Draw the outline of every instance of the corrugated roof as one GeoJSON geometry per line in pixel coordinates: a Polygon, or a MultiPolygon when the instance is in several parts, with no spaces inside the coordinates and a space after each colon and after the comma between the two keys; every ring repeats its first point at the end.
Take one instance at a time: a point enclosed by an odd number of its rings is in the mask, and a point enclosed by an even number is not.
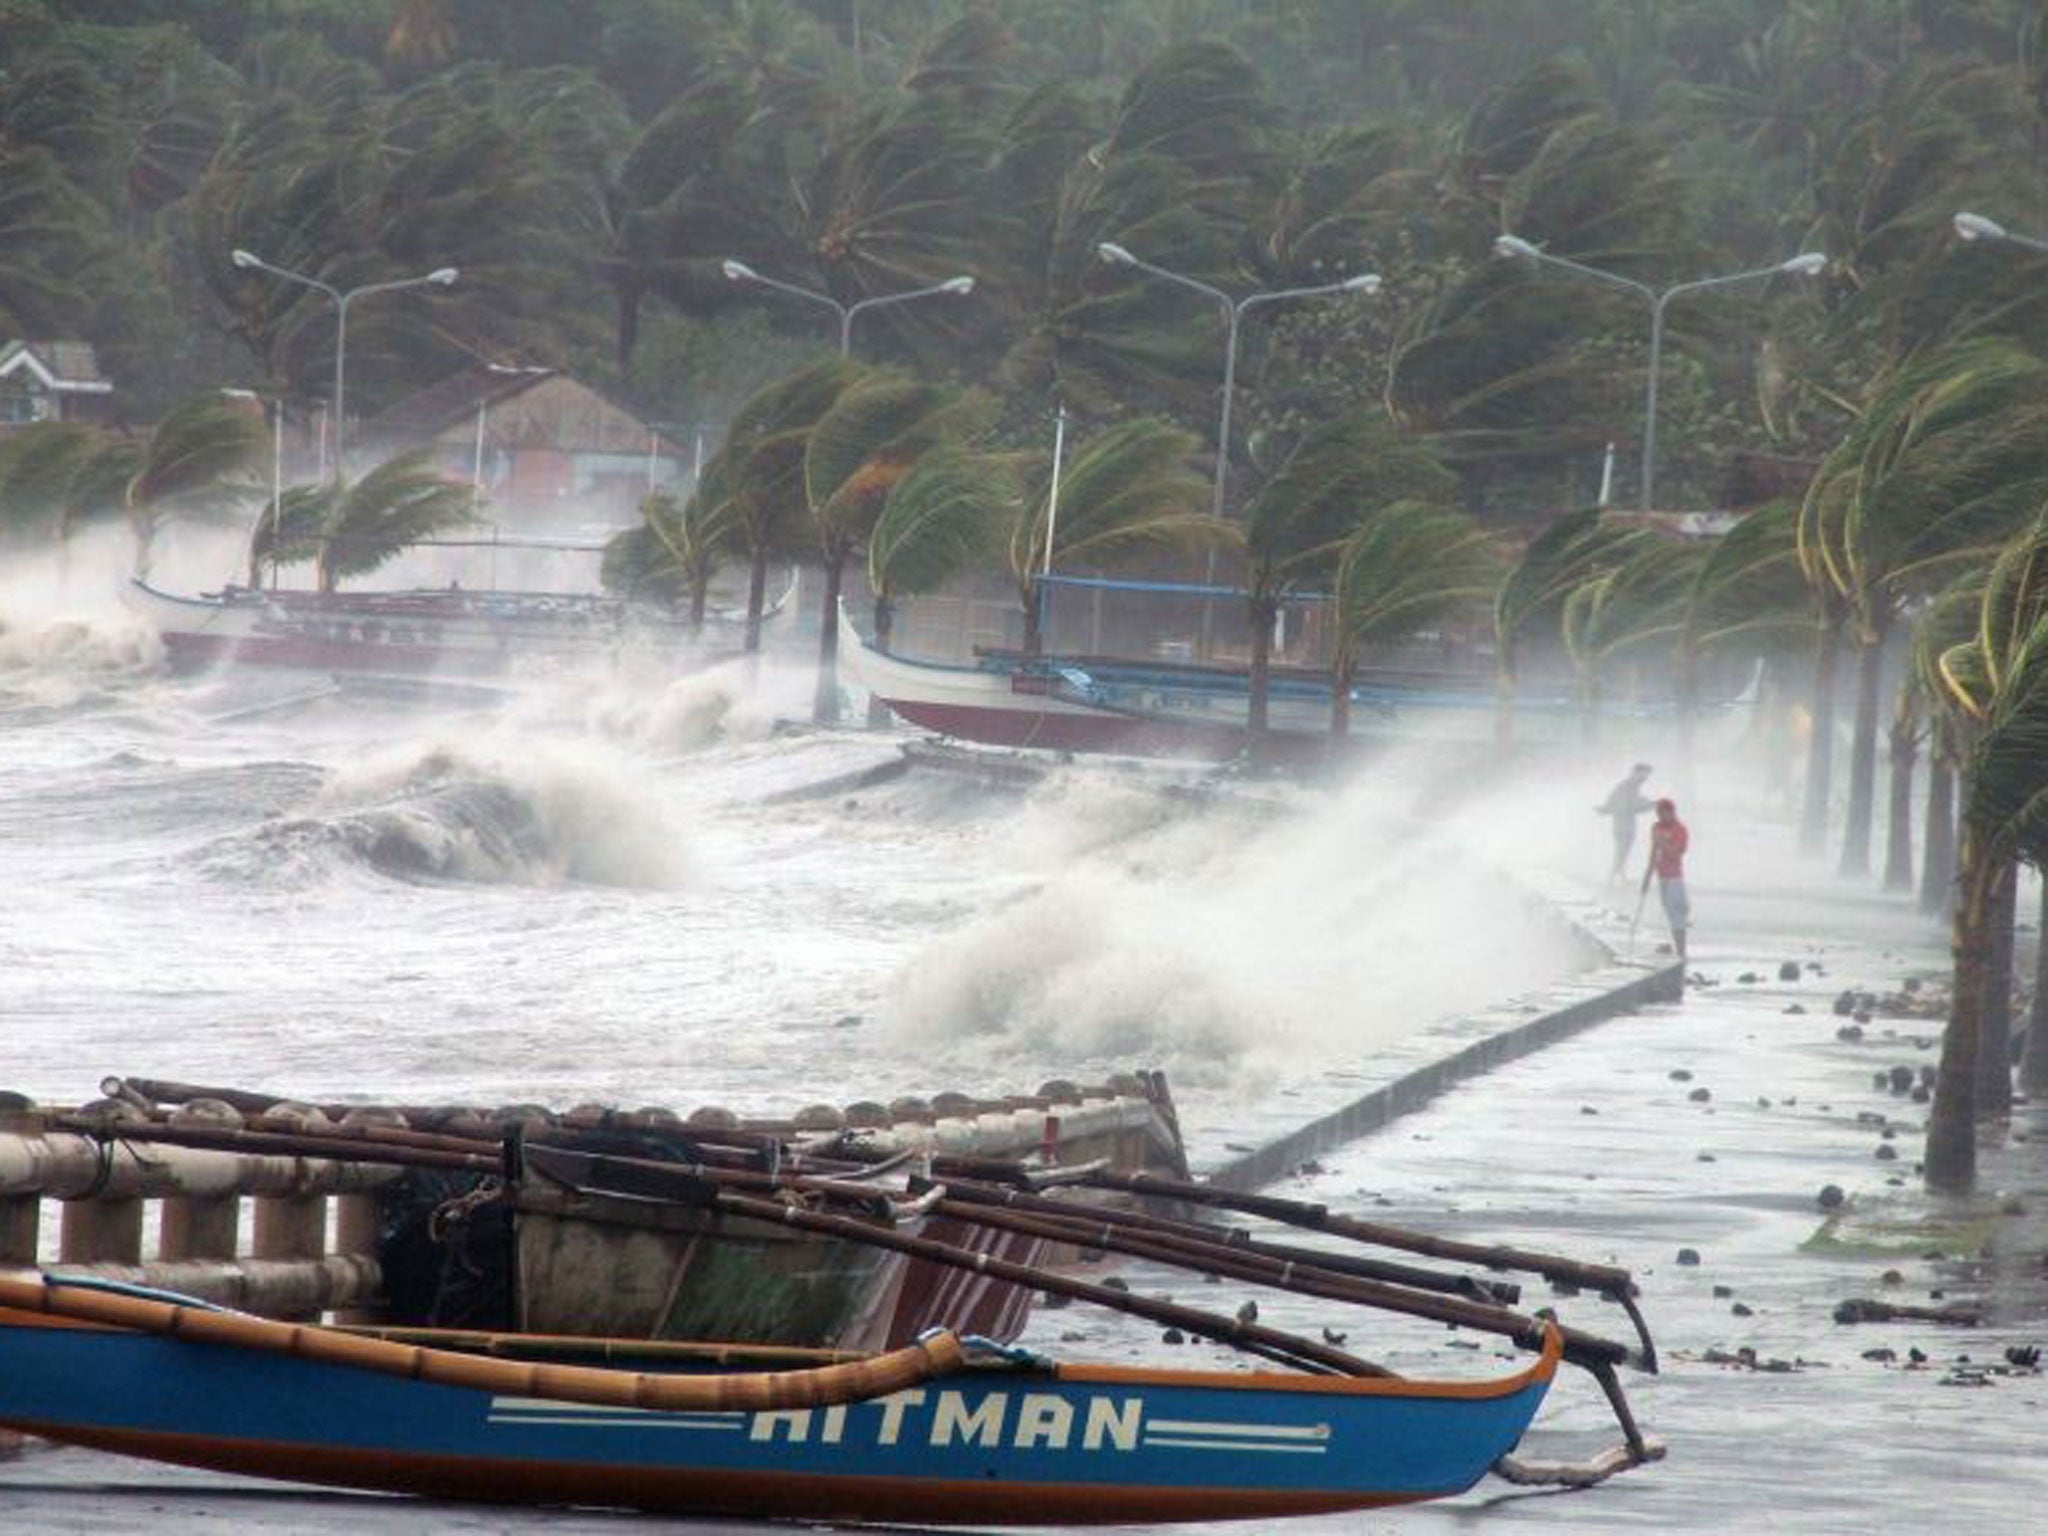
{"type": "Polygon", "coordinates": [[[503,370],[480,365],[444,379],[400,401],[367,422],[362,429],[363,437],[390,442],[426,441],[458,423],[472,419],[480,405],[493,405],[515,396],[555,376],[552,371],[503,370]]]}

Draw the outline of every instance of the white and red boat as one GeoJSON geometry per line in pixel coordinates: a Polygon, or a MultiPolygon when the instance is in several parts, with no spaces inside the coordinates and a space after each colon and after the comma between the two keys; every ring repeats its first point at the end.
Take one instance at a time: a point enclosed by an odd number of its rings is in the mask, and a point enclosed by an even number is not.
{"type": "Polygon", "coordinates": [[[190,671],[227,663],[400,676],[501,677],[517,668],[643,652],[658,654],[697,653],[731,631],[731,621],[721,613],[695,634],[680,616],[605,595],[445,588],[333,593],[227,587],[220,592],[186,596],[163,591],[136,576],[126,591],[128,602],[158,630],[172,668],[190,671]]]}
{"type": "MultiPolygon", "coordinates": [[[[904,721],[958,740],[1008,747],[1219,761],[1243,755],[1249,742],[1249,680],[1242,670],[1131,661],[984,654],[973,667],[915,661],[873,650],[842,614],[841,641],[850,668],[860,682],[904,721]]],[[[1484,678],[1374,678],[1353,686],[1350,739],[1488,740],[1493,729],[1494,696],[1484,678]]],[[[1325,678],[1278,672],[1268,686],[1269,757],[1313,759],[1329,753],[1330,682],[1325,678]]]]}

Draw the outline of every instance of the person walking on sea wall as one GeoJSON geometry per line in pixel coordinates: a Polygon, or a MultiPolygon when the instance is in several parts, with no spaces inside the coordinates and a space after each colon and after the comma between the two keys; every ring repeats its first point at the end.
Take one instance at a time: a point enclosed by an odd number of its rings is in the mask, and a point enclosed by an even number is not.
{"type": "Polygon", "coordinates": [[[1655,819],[1651,828],[1649,861],[1643,877],[1642,888],[1646,894],[1652,876],[1658,880],[1660,898],[1670,929],[1676,956],[1682,965],[1686,960],[1690,908],[1684,880],[1683,861],[1689,846],[1689,831],[1677,815],[1675,801],[1661,797],[1654,803],[1655,819]]]}
{"type": "Polygon", "coordinates": [[[1613,857],[1608,879],[1613,883],[1622,879],[1635,838],[1637,821],[1642,813],[1651,809],[1653,802],[1642,793],[1644,783],[1652,771],[1651,765],[1637,762],[1627,776],[1614,785],[1604,800],[1594,808],[1595,813],[1610,818],[1613,838],[1613,857]]]}

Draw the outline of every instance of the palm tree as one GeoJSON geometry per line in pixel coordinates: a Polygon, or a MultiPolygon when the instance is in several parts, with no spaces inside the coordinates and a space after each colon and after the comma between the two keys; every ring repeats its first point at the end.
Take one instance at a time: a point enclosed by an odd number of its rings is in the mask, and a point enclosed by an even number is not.
{"type": "Polygon", "coordinates": [[[1250,637],[1248,730],[1256,753],[1267,731],[1272,636],[1282,602],[1304,581],[1328,581],[1343,543],[1374,511],[1401,500],[1446,500],[1454,487],[1453,479],[1428,448],[1402,435],[1384,418],[1355,413],[1306,432],[1254,496],[1246,511],[1242,537],[1245,553],[1245,588],[1250,637]]]}
{"type": "Polygon", "coordinates": [[[143,447],[125,491],[125,503],[145,551],[162,516],[191,515],[214,518],[245,501],[255,489],[251,475],[268,447],[260,416],[214,392],[193,397],[167,411],[143,447]]]}
{"type": "Polygon", "coordinates": [[[95,430],[77,423],[42,422],[24,426],[0,441],[0,534],[35,532],[40,536],[62,539],[75,476],[100,447],[101,437],[95,430]]]}
{"type": "Polygon", "coordinates": [[[332,484],[291,486],[257,517],[248,548],[248,585],[261,588],[263,566],[279,567],[317,561],[322,553],[325,532],[336,497],[332,484]]]}
{"type": "Polygon", "coordinates": [[[1231,532],[1206,512],[1210,486],[1191,466],[1197,442],[1191,433],[1155,418],[1141,417],[1117,424],[1088,441],[1059,471],[1056,520],[1051,513],[1053,466],[1048,462],[1023,465],[1023,494],[1018,500],[1006,543],[1008,564],[1024,614],[1023,648],[1034,656],[1042,650],[1043,590],[1039,580],[1049,568],[1096,564],[1144,549],[1179,552],[1227,543],[1231,532]]]}
{"type": "Polygon", "coordinates": [[[1559,517],[1528,543],[1507,571],[1495,595],[1496,708],[1495,740],[1503,748],[1513,743],[1515,699],[1526,645],[1547,629],[1556,633],[1569,593],[1617,564],[1626,547],[1626,533],[1603,522],[1601,509],[1596,507],[1559,517]]]}
{"type": "Polygon", "coordinates": [[[1707,554],[1698,545],[1676,544],[1652,529],[1632,529],[1615,537],[1602,568],[1591,572],[1567,592],[1560,612],[1560,633],[1578,681],[1583,729],[1589,742],[1596,736],[1608,665],[1617,657],[1660,642],[1676,643],[1684,632],[1687,594],[1693,589],[1707,554]]]}
{"type": "Polygon", "coordinates": [[[1684,623],[1678,642],[1676,690],[1682,762],[1690,766],[1701,691],[1701,669],[1711,658],[1724,657],[1751,667],[1768,661],[1814,634],[1816,620],[1811,594],[1799,570],[1794,536],[1793,503],[1777,502],[1751,512],[1713,542],[1684,601],[1684,623]]]}
{"type": "Polygon", "coordinates": [[[768,565],[776,556],[792,551],[801,540],[800,521],[805,515],[804,472],[809,433],[862,374],[857,365],[834,355],[763,386],[741,406],[730,424],[724,444],[707,465],[684,516],[728,530],[733,547],[745,552],[749,561],[749,596],[743,650],[758,653],[768,565]]]}
{"type": "Polygon", "coordinates": [[[845,562],[864,541],[889,496],[922,454],[947,439],[970,437],[984,428],[994,413],[994,402],[986,396],[878,372],[857,377],[810,430],[805,449],[805,490],[825,576],[819,619],[820,648],[813,718],[819,724],[836,724],[839,714],[836,668],[839,602],[845,562]]]}
{"type": "Polygon", "coordinates": [[[1360,656],[1366,649],[1439,625],[1459,612],[1482,607],[1496,590],[1502,568],[1499,548],[1492,536],[1461,511],[1415,500],[1400,500],[1374,510],[1356,526],[1338,550],[1330,613],[1334,633],[1330,730],[1334,743],[1349,733],[1350,695],[1360,656]]]}
{"type": "Polygon", "coordinates": [[[681,501],[669,493],[656,491],[643,500],[642,511],[646,533],[666,555],[666,567],[674,572],[688,598],[687,621],[692,633],[700,632],[706,615],[710,583],[734,536],[731,521],[733,509],[730,499],[692,497],[681,501]]]}
{"type": "Polygon", "coordinates": [[[2000,894],[2013,859],[2048,860],[2048,515],[2004,546],[1984,583],[1973,638],[1942,653],[1935,664],[1946,696],[1974,727],[1964,785],[1957,895],[1952,921],[1953,999],[1929,1121],[1925,1168],[1930,1187],[1966,1189],[1975,1177],[1975,1117],[2004,1103],[2010,1088],[2007,1041],[1985,1031],[1992,990],[2010,995],[2010,975],[1997,973],[1995,925],[2000,894]]]}
{"type": "Polygon", "coordinates": [[[1959,564],[1982,558],[2024,521],[2048,494],[2048,365],[2010,341],[1978,338],[1911,359],[1883,381],[1869,407],[1824,464],[1802,506],[1797,530],[1802,568],[1825,602],[1841,607],[1860,651],[1848,821],[1841,862],[1844,874],[1868,873],[1883,647],[1903,600],[1932,590],[1959,564]]]}
{"type": "Polygon", "coordinates": [[[1003,456],[973,453],[951,443],[929,449],[892,488],[867,540],[867,578],[873,597],[873,631],[877,650],[889,650],[897,604],[907,595],[933,591],[995,549],[1007,519],[1014,518],[1019,495],[1012,463],[1003,456]]]}
{"type": "Polygon", "coordinates": [[[371,573],[410,546],[476,520],[473,487],[447,479],[431,466],[431,450],[421,450],[389,460],[329,494],[321,523],[320,550],[316,560],[317,586],[321,592],[335,592],[344,578],[371,573]]]}
{"type": "Polygon", "coordinates": [[[1967,568],[1913,617],[1908,685],[1915,690],[1928,723],[1929,782],[1925,806],[1919,905],[1922,911],[1949,921],[1956,887],[1957,793],[1974,727],[1943,672],[1943,661],[1953,652],[1960,658],[1976,635],[1988,568],[1967,568]]]}

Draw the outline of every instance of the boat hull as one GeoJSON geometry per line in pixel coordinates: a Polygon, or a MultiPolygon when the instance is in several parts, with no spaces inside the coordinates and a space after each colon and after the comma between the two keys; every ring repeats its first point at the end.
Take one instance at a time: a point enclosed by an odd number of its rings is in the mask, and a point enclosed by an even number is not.
{"type": "Polygon", "coordinates": [[[165,1461],[300,1482],[494,1502],[593,1504],[677,1513],[962,1523],[1071,1523],[1267,1517],[1410,1502],[1462,1492],[1520,1440],[1555,1371],[1555,1347],[1527,1370],[1503,1381],[1464,1383],[1037,1366],[975,1370],[841,1407],[754,1412],[667,1412],[516,1397],[255,1349],[178,1338],[0,1308],[0,1423],[51,1439],[165,1461]]]}
{"type": "MultiPolygon", "coordinates": [[[[983,745],[1217,762],[1240,757],[1250,748],[1248,678],[1212,668],[994,657],[975,667],[922,663],[872,650],[843,619],[842,642],[852,673],[902,720],[938,734],[983,745]]],[[[1334,739],[1330,731],[1331,697],[1329,683],[1292,675],[1273,679],[1268,696],[1268,729],[1260,754],[1272,762],[1315,762],[1339,751],[1395,740],[1474,744],[1489,741],[1495,729],[1493,697],[1488,687],[1364,682],[1354,687],[1348,737],[1334,739]]],[[[1558,707],[1524,705],[1537,732],[1568,718],[1558,707]]]]}
{"type": "Polygon", "coordinates": [[[677,655],[697,647],[684,625],[639,615],[610,600],[585,596],[439,591],[328,594],[235,589],[219,596],[191,597],[168,593],[135,578],[127,590],[128,601],[157,631],[173,670],[198,671],[229,664],[399,676],[502,677],[527,664],[611,656],[639,648],[677,655]]]}

